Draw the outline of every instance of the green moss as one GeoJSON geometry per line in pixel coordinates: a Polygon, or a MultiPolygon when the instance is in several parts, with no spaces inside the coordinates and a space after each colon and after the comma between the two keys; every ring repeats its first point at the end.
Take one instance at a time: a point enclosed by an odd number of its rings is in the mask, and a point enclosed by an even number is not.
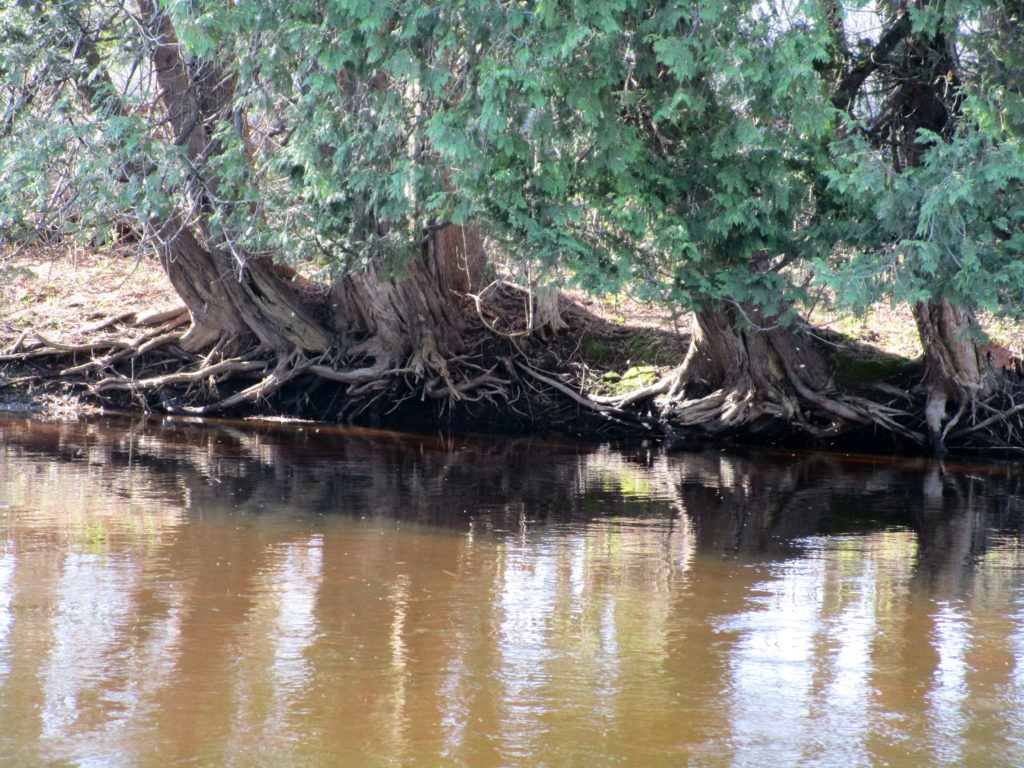
{"type": "Polygon", "coordinates": [[[654,366],[646,366],[634,366],[629,368],[621,374],[614,371],[605,374],[602,378],[601,382],[596,389],[597,393],[605,396],[624,394],[653,383],[658,379],[658,369],[654,366]]]}
{"type": "Polygon", "coordinates": [[[582,355],[592,366],[615,367],[634,365],[663,366],[677,364],[682,356],[677,344],[663,334],[637,333],[624,338],[613,339],[585,338],[581,346],[582,355]]]}
{"type": "Polygon", "coordinates": [[[628,344],[628,356],[631,361],[648,365],[660,366],[677,364],[681,359],[681,354],[677,344],[661,335],[657,336],[639,335],[631,338],[628,344]]]}

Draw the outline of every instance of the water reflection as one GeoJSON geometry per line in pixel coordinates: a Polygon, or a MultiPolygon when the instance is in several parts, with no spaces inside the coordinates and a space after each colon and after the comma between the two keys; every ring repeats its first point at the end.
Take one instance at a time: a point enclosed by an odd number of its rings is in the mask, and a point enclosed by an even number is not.
{"type": "Polygon", "coordinates": [[[0,762],[15,765],[521,765],[614,764],[721,766],[1024,765],[1024,579],[1022,474],[1012,464],[972,467],[820,456],[699,454],[668,458],[646,449],[623,451],[524,441],[443,440],[320,428],[135,422],[76,425],[31,424],[0,420],[0,762]]]}
{"type": "Polygon", "coordinates": [[[8,551],[6,543],[0,551],[0,685],[10,672],[10,648],[9,639],[13,617],[11,611],[12,580],[16,561],[13,553],[8,551]]]}

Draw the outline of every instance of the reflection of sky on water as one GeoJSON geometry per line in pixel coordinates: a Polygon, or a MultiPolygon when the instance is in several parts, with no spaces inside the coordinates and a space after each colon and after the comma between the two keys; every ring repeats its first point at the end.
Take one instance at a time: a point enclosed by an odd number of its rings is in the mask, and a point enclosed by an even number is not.
{"type": "MultiPolygon", "coordinates": [[[[888,662],[887,638],[899,629],[902,613],[924,606],[915,626],[931,626],[931,634],[918,640],[933,649],[936,658],[919,707],[935,765],[966,765],[962,746],[968,738],[971,685],[968,657],[978,638],[968,603],[945,600],[911,601],[905,554],[913,549],[911,532],[806,540],[802,558],[737,567],[756,571],[735,607],[714,619],[717,632],[737,639],[717,646],[726,661],[719,690],[728,698],[726,733],[729,765],[869,766],[877,763],[870,742],[907,725],[915,710],[880,712],[877,671],[878,659],[888,662]]],[[[630,702],[647,694],[650,708],[665,707],[673,698],[663,679],[665,636],[677,621],[691,621],[683,600],[675,610],[650,598],[672,590],[672,579],[650,584],[651,574],[662,574],[665,556],[678,567],[680,527],[666,543],[657,528],[595,525],[573,535],[551,536],[535,531],[479,552],[501,558],[494,575],[495,624],[478,624],[452,617],[447,659],[435,679],[442,753],[458,763],[470,748],[476,726],[468,700],[481,683],[478,674],[493,674],[498,684],[495,738],[506,765],[526,765],[546,754],[553,731],[563,726],[576,735],[622,730],[630,702]],[[481,671],[466,660],[493,632],[497,664],[481,671]],[[647,594],[646,604],[630,601],[647,594]]],[[[142,575],[129,557],[69,551],[62,561],[51,625],[52,642],[43,669],[42,738],[78,766],[132,766],[134,742],[152,721],[154,697],[172,681],[181,628],[181,596],[162,586],[164,610],[140,632],[135,617],[142,575]]],[[[253,586],[254,603],[236,643],[233,752],[243,762],[265,755],[287,764],[311,703],[307,695],[314,676],[326,674],[311,654],[319,637],[318,599],[324,576],[323,534],[276,545],[253,586]]],[[[386,577],[386,683],[379,693],[393,722],[376,724],[389,736],[380,745],[394,760],[410,758],[405,709],[429,681],[414,664],[407,641],[418,631],[409,610],[409,577],[389,572],[386,577]]],[[[1024,613],[1015,608],[1017,671],[995,695],[1011,708],[1003,725],[1020,724],[1024,613]]],[[[9,552],[0,557],[0,652],[14,619],[9,606],[16,560],[9,552]]],[[[702,580],[703,560],[686,556],[695,574],[676,573],[679,584],[702,580]]],[[[701,754],[703,745],[694,742],[680,753],[701,754]]]]}
{"type": "MultiPolygon", "coordinates": [[[[1010,675],[1010,693],[1008,697],[1011,701],[1024,703],[1024,588],[1017,588],[1017,595],[1008,618],[1012,628],[1008,646],[1013,656],[1013,666],[1010,675]]],[[[1006,711],[1007,720],[1010,726],[1008,740],[1014,749],[1015,753],[1024,757],[1024,706],[1013,707],[1007,706],[1006,711]]]]}
{"type": "Polygon", "coordinates": [[[549,682],[547,665],[556,653],[549,645],[549,635],[557,597],[557,555],[552,544],[531,546],[528,541],[508,546],[506,552],[499,590],[498,605],[501,618],[497,641],[501,665],[498,673],[503,692],[504,705],[501,726],[501,738],[508,756],[512,758],[534,754],[537,746],[531,742],[537,737],[536,723],[545,713],[546,705],[543,689],[549,682]]]}
{"type": "MultiPolygon", "coordinates": [[[[851,550],[841,539],[812,541],[806,558],[771,566],[770,579],[757,585],[748,600],[751,607],[725,618],[719,630],[737,632],[741,639],[730,656],[731,737],[737,766],[791,765],[866,766],[876,764],[867,741],[911,726],[927,733],[928,749],[938,765],[963,765],[962,746],[967,737],[969,696],[966,655],[973,641],[964,607],[946,602],[928,602],[933,633],[920,641],[930,645],[938,659],[920,705],[907,712],[889,713],[878,699],[892,692],[875,688],[893,683],[874,679],[877,658],[890,665],[898,648],[886,644],[894,618],[907,609],[908,589],[899,567],[888,569],[891,548],[906,550],[897,539],[912,537],[909,532],[865,537],[851,550]],[[910,724],[915,712],[927,709],[927,723],[910,724]],[[886,631],[879,626],[880,617],[891,627],[886,631]]],[[[1005,692],[1019,712],[1022,704],[1020,696],[1005,692]]]]}
{"type": "Polygon", "coordinates": [[[138,574],[127,559],[71,551],[65,556],[58,588],[59,595],[52,626],[53,640],[43,678],[44,701],[41,715],[43,739],[51,739],[68,736],[76,731],[76,722],[92,708],[89,694],[107,680],[117,651],[116,644],[119,634],[133,619],[132,591],[138,574]]]}
{"type": "Polygon", "coordinates": [[[11,607],[13,587],[13,577],[16,564],[16,559],[14,553],[7,550],[7,545],[0,549],[0,685],[10,670],[10,648],[9,637],[14,618],[11,612],[11,607]]]}
{"type": "Polygon", "coordinates": [[[967,618],[959,608],[944,601],[934,605],[933,621],[934,629],[930,642],[937,652],[938,660],[933,676],[933,683],[928,694],[930,728],[935,737],[935,752],[942,765],[956,765],[961,763],[961,752],[960,747],[967,723],[963,710],[969,692],[966,682],[966,667],[965,654],[971,641],[967,618]]]}
{"type": "Polygon", "coordinates": [[[462,627],[454,627],[451,633],[450,642],[457,652],[448,663],[438,690],[441,709],[442,756],[450,763],[464,749],[471,726],[470,719],[470,699],[472,686],[471,671],[466,659],[468,652],[467,636],[462,627]]]}
{"type": "Polygon", "coordinates": [[[659,741],[668,734],[662,728],[680,702],[665,674],[672,662],[669,637],[675,632],[672,583],[686,583],[677,558],[687,562],[690,543],[680,541],[687,528],[664,521],[657,524],[617,520],[595,522],[553,535],[538,530],[503,546],[497,600],[500,618],[496,634],[500,663],[495,668],[502,683],[500,737],[505,758],[513,765],[559,765],[588,753],[599,763],[615,754],[627,755],[637,748],[650,755],[650,744],[627,746],[617,743],[614,734],[627,723],[630,729],[657,728],[659,741]]]}
{"type": "Polygon", "coordinates": [[[40,736],[57,754],[66,755],[81,766],[128,766],[136,763],[131,754],[131,735],[147,731],[159,709],[154,697],[167,684],[176,665],[181,626],[181,593],[164,585],[151,596],[155,603],[163,601],[164,610],[148,618],[139,617],[141,608],[136,601],[142,574],[130,557],[71,551],[65,556],[58,585],[58,600],[51,624],[51,645],[42,670],[42,703],[40,716],[40,736]]]}
{"type": "Polygon", "coordinates": [[[296,740],[295,727],[302,720],[301,707],[314,673],[307,651],[319,635],[316,613],[317,600],[323,577],[323,538],[315,534],[304,541],[290,542],[272,547],[270,564],[259,576],[253,587],[254,606],[246,616],[234,651],[234,696],[224,706],[234,711],[231,744],[227,751],[234,763],[281,759],[296,740]]]}
{"type": "Polygon", "coordinates": [[[286,544],[278,567],[268,575],[267,585],[277,602],[278,614],[271,630],[274,641],[273,670],[281,695],[301,690],[309,683],[310,671],[306,650],[318,634],[315,612],[318,590],[322,581],[323,555],[323,538],[318,535],[303,543],[286,544]]]}
{"type": "Polygon", "coordinates": [[[826,616],[821,629],[823,636],[817,644],[820,652],[824,651],[823,668],[819,674],[825,679],[816,681],[816,694],[812,715],[817,722],[815,740],[824,747],[820,751],[835,756],[836,762],[848,766],[869,765],[870,761],[866,746],[870,725],[866,714],[870,706],[870,683],[872,642],[876,629],[875,606],[876,567],[870,559],[863,558],[851,564],[853,572],[848,575],[843,596],[839,601],[838,611],[826,616]]]}
{"type": "Polygon", "coordinates": [[[732,727],[736,764],[742,766],[797,765],[808,740],[810,697],[813,675],[812,652],[821,598],[820,585],[825,563],[817,558],[785,564],[774,571],[772,580],[756,585],[754,595],[749,599],[751,610],[722,622],[721,631],[739,632],[741,640],[736,646],[730,662],[732,680],[728,688],[732,705],[732,727]]]}

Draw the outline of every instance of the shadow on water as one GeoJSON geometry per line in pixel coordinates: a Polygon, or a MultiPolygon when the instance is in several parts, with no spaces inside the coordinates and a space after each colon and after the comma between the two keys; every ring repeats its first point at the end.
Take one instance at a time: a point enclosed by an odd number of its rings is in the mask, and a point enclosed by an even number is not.
{"type": "Polygon", "coordinates": [[[529,525],[556,525],[611,518],[686,521],[700,554],[758,560],[800,555],[809,537],[861,534],[888,529],[913,530],[917,541],[916,566],[920,583],[954,580],[1006,537],[1024,532],[1024,471],[1015,464],[947,465],[922,459],[896,459],[816,453],[728,453],[717,450],[668,456],[647,445],[614,447],[530,439],[450,438],[309,424],[203,421],[179,418],[151,419],[109,418],[95,422],[59,423],[0,418],[0,448],[28,459],[78,466],[75,480],[176,505],[187,514],[305,518],[348,516],[508,533],[529,525]]]}

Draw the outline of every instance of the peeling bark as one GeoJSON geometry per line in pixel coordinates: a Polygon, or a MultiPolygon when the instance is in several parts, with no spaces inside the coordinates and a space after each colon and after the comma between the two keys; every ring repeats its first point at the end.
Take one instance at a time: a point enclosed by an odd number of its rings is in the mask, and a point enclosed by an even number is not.
{"type": "Polygon", "coordinates": [[[410,275],[400,281],[382,278],[379,269],[372,267],[363,273],[345,275],[333,285],[330,295],[330,308],[343,353],[348,362],[371,362],[358,372],[349,372],[348,383],[374,386],[387,374],[411,374],[428,382],[452,384],[447,360],[463,351],[463,316],[457,307],[458,300],[449,282],[453,275],[461,287],[470,285],[468,273],[459,268],[463,251],[453,245],[456,239],[429,237],[419,259],[406,266],[410,275]]]}
{"type": "Polygon", "coordinates": [[[487,259],[482,233],[477,227],[449,224],[431,233],[432,247],[443,255],[444,273],[449,288],[460,293],[476,292],[482,286],[487,259]]]}
{"type": "MultiPolygon", "coordinates": [[[[662,413],[669,423],[687,427],[700,427],[712,433],[760,430],[764,424],[775,423],[782,432],[802,431],[813,436],[834,436],[854,426],[880,428],[918,444],[924,439],[898,421],[904,412],[854,395],[834,391],[829,363],[805,327],[798,324],[784,326],[750,308],[743,309],[744,324],[737,323],[738,309],[730,304],[702,308],[694,316],[691,346],[681,367],[642,393],[643,398],[668,395],[662,413]]],[[[642,399],[636,393],[616,401],[619,406],[642,399]]]]}
{"type": "Polygon", "coordinates": [[[971,310],[944,302],[918,303],[913,310],[924,350],[925,370],[921,384],[926,396],[925,417],[930,448],[937,453],[945,452],[945,436],[968,409],[991,396],[997,389],[1001,375],[990,363],[976,340],[977,322],[971,310]],[[947,405],[956,406],[957,412],[947,421],[947,405]]]}
{"type": "Polygon", "coordinates": [[[799,396],[801,390],[821,391],[829,384],[827,363],[802,328],[781,326],[752,309],[747,313],[760,327],[742,327],[737,322],[737,311],[727,304],[701,308],[694,316],[690,348],[669,391],[669,396],[678,402],[674,409],[681,423],[702,424],[713,432],[751,423],[764,416],[795,422],[801,420],[799,396]]]}

